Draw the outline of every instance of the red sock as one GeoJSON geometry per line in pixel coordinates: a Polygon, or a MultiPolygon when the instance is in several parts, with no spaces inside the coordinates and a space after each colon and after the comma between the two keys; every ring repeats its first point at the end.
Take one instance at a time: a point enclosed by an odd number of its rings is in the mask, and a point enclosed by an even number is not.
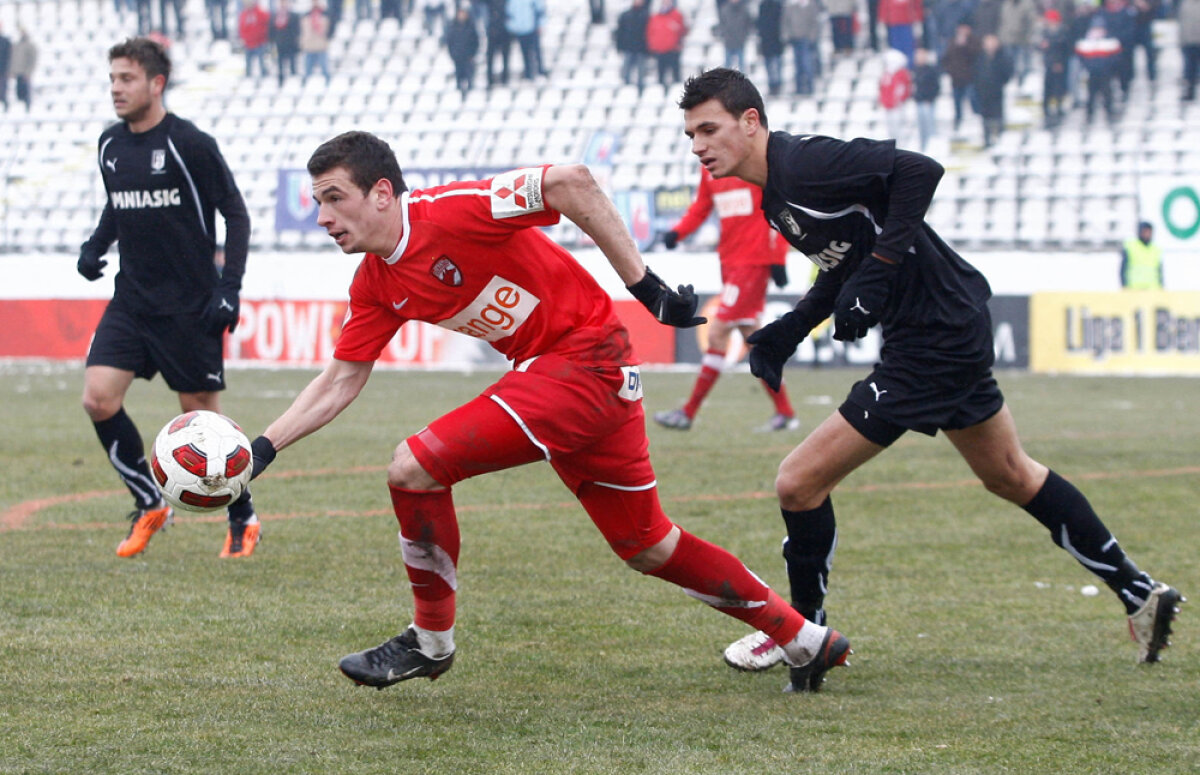
{"type": "Polygon", "coordinates": [[[787,394],[786,387],[782,382],[778,391],[773,391],[764,380],[762,383],[764,388],[774,403],[776,413],[789,417],[794,416],[794,411],[787,394]]]}
{"type": "Polygon", "coordinates": [[[400,539],[403,558],[414,596],[414,623],[420,628],[444,632],[454,626],[455,616],[456,567],[460,549],[460,536],[451,490],[415,491],[389,487],[395,513],[400,524],[400,539]]]}
{"type": "Polygon", "coordinates": [[[806,620],[728,551],[681,530],[680,540],[673,554],[665,564],[649,574],[683,587],[685,592],[720,611],[770,635],[777,643],[784,644],[794,639],[806,620]]]}
{"type": "Polygon", "coordinates": [[[726,352],[709,349],[703,357],[701,369],[698,375],[691,395],[682,410],[690,418],[694,418],[702,403],[721,375],[726,352]]]}

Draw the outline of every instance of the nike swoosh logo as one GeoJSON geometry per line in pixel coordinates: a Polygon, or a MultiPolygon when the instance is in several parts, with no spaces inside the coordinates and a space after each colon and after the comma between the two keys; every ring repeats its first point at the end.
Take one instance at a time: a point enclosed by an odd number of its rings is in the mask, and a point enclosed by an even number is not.
{"type": "Polygon", "coordinates": [[[387,680],[392,681],[404,680],[407,677],[420,670],[422,666],[417,666],[398,674],[394,669],[389,669],[387,677],[387,680]]]}
{"type": "Polygon", "coordinates": [[[409,297],[407,297],[400,302],[392,302],[393,310],[398,311],[404,307],[409,301],[409,297]]]}

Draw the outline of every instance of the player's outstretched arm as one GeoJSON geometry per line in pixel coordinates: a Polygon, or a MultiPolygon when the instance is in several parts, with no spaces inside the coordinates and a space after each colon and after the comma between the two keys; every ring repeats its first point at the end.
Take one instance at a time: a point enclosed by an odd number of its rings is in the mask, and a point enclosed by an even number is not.
{"type": "Polygon", "coordinates": [[[588,168],[581,164],[552,166],[547,169],[543,183],[543,193],[546,205],[564,215],[590,237],[606,257],[625,285],[633,285],[645,275],[645,266],[637,247],[614,205],[600,188],[588,168]]]}
{"type": "Polygon", "coordinates": [[[334,359],[296,398],[290,407],[265,430],[252,444],[255,454],[255,467],[254,476],[258,476],[274,457],[275,453],[323,427],[330,422],[355,399],[369,378],[374,365],[374,361],[354,362],[334,359]]]}
{"type": "Polygon", "coordinates": [[[675,292],[645,266],[637,247],[614,205],[599,187],[587,167],[583,165],[561,165],[548,168],[543,183],[543,195],[547,206],[561,213],[576,224],[595,242],[631,293],[662,323],[674,326],[689,327],[704,323],[707,319],[695,315],[698,302],[691,286],[681,286],[675,292]]]}

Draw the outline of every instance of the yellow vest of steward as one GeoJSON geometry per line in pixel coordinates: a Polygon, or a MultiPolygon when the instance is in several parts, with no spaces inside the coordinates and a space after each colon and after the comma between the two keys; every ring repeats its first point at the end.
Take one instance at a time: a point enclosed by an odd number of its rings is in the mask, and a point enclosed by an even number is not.
{"type": "Polygon", "coordinates": [[[1141,240],[1135,238],[1127,240],[1124,244],[1124,249],[1127,256],[1123,280],[1126,288],[1133,290],[1158,289],[1162,287],[1160,282],[1161,248],[1156,245],[1146,245],[1141,240]]]}

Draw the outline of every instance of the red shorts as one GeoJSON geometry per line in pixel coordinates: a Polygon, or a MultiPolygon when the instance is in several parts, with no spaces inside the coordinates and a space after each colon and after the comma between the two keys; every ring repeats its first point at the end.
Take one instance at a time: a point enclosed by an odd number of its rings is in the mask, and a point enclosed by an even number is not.
{"type": "Polygon", "coordinates": [[[720,304],[715,314],[716,319],[736,325],[752,325],[757,323],[764,309],[767,286],[770,276],[770,267],[766,265],[743,265],[726,268],[722,265],[722,278],[723,286],[720,298],[720,304]]]}
{"type": "Polygon", "coordinates": [[[509,372],[475,399],[432,422],[406,441],[419,463],[439,483],[449,486],[468,477],[541,460],[548,461],[562,480],[578,498],[617,554],[626,559],[663,539],[673,526],[658,503],[655,477],[649,458],[637,368],[590,368],[552,354],[534,359],[524,370],[509,372]]]}

